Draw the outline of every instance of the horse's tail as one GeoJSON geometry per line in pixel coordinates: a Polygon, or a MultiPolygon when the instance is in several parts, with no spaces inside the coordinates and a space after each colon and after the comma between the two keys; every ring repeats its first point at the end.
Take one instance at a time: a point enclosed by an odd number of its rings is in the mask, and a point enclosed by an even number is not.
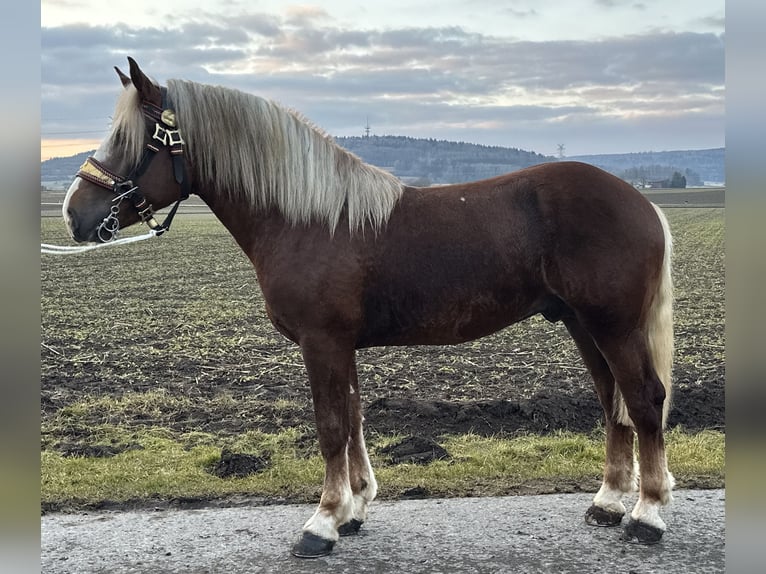
{"type": "MultiPolygon", "coordinates": [[[[665,247],[660,278],[647,316],[646,329],[648,348],[652,365],[665,390],[665,400],[663,405],[662,424],[664,429],[671,404],[672,390],[672,370],[674,347],[673,324],[673,287],[671,271],[671,261],[673,246],[673,242],[667,218],[658,206],[652,204],[657,214],[663,230],[665,247]]],[[[615,396],[617,417],[622,424],[633,426],[628,414],[622,395],[618,392],[615,396]]]]}

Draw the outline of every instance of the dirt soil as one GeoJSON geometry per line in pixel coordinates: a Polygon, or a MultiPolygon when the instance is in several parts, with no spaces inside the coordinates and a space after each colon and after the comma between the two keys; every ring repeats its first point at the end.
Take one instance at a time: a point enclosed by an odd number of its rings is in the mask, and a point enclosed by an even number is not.
{"type": "MultiPolygon", "coordinates": [[[[603,423],[603,413],[588,375],[573,356],[573,368],[558,364],[548,367],[545,355],[510,369],[508,365],[505,337],[493,336],[476,343],[454,347],[439,347],[370,349],[360,352],[359,365],[367,433],[410,435],[433,439],[446,434],[469,433],[508,436],[524,433],[546,434],[559,430],[590,432],[603,423]]],[[[113,396],[163,389],[163,399],[174,406],[171,411],[135,412],[132,420],[119,421],[129,426],[163,426],[181,432],[199,431],[231,436],[252,429],[273,433],[292,427],[313,427],[314,416],[304,369],[286,341],[273,353],[288,354],[276,367],[247,375],[228,357],[234,376],[227,376],[225,365],[213,372],[191,362],[160,354],[153,356],[149,367],[152,377],[104,374],[109,365],[86,363],[42,375],[42,417],[54,416],[59,409],[84,397],[113,396]]],[[[705,371],[677,367],[669,427],[680,425],[686,430],[725,429],[724,365],[705,371]]],[[[58,445],[64,454],[95,454],[76,450],[88,428],[71,427],[72,435],[58,445]]],[[[94,412],[91,425],[109,421],[106,414],[94,412]]],[[[114,349],[89,347],[94,356],[111,354],[114,349]]]]}

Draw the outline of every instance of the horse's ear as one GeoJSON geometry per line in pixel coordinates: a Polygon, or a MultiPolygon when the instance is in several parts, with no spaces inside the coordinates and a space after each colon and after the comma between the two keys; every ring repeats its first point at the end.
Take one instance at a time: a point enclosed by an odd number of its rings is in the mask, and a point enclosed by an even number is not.
{"type": "Polygon", "coordinates": [[[161,101],[161,95],[159,89],[141,70],[136,62],[130,56],[128,58],[130,69],[130,79],[133,84],[141,96],[142,99],[159,105],[161,101]]]}
{"type": "Polygon", "coordinates": [[[115,66],[115,68],[114,68],[117,73],[119,78],[120,78],[122,85],[126,88],[132,84],[130,77],[126,76],[119,68],[115,66]]]}

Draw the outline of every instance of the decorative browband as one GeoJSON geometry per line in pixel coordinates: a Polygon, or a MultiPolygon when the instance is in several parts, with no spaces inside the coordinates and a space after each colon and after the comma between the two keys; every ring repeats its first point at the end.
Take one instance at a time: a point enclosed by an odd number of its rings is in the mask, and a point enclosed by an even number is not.
{"type": "Polygon", "coordinates": [[[88,157],[79,169],[76,175],[90,182],[110,190],[112,190],[116,184],[124,181],[124,179],[108,170],[99,162],[92,157],[88,157]]]}

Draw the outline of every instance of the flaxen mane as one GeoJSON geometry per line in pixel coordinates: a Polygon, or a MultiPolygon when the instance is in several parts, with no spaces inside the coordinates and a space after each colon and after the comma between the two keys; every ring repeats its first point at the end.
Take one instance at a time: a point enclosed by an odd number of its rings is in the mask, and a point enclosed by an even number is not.
{"type": "Polygon", "coordinates": [[[128,173],[140,163],[145,147],[147,138],[144,115],[141,111],[138,92],[131,84],[121,92],[117,102],[112,122],[111,133],[102,143],[96,155],[102,154],[111,155],[122,159],[124,165],[120,165],[115,171],[119,173],[128,173]]]}
{"type": "Polygon", "coordinates": [[[348,212],[348,224],[351,231],[363,228],[368,222],[375,230],[385,223],[402,191],[401,183],[393,175],[365,163],[333,142],[330,138],[299,115],[262,98],[235,90],[172,79],[168,84],[168,90],[175,107],[180,128],[188,146],[188,153],[201,181],[214,185],[220,192],[245,195],[251,204],[260,208],[276,204],[290,223],[302,223],[316,220],[324,222],[334,231],[345,207],[348,212]]]}

